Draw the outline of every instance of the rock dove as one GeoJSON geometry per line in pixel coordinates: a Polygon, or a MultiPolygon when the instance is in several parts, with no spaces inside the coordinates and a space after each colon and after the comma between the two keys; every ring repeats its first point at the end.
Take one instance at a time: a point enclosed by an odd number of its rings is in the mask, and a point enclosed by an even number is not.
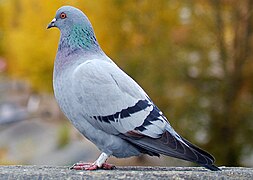
{"type": "Polygon", "coordinates": [[[111,169],[115,166],[105,163],[110,156],[114,156],[118,158],[123,158],[145,154],[152,156],[159,156],[161,154],[197,163],[211,170],[216,171],[220,169],[214,165],[214,157],[205,151],[194,145],[179,135],[172,127],[164,115],[139,85],[129,76],[116,65],[103,51],[99,45],[90,22],[84,13],[80,10],[71,6],[63,6],[57,10],[56,15],[47,28],[57,27],[61,31],[58,49],[54,65],[53,80],[53,86],[55,97],[61,109],[66,116],[79,131],[84,136],[96,145],[102,153],[94,163],[78,163],[73,165],[72,169],[94,170],[99,168],[104,169],[111,169]]]}

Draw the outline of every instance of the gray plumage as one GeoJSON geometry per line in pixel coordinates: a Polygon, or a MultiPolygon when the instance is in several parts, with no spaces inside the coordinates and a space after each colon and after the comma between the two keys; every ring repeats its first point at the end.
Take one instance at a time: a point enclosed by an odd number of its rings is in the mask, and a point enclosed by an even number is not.
{"type": "MultiPolygon", "coordinates": [[[[175,132],[163,114],[156,106],[140,86],[130,77],[119,68],[101,49],[97,41],[91,24],[83,12],[71,6],[63,6],[57,12],[54,20],[49,24],[48,28],[53,27],[59,27],[61,34],[57,54],[54,67],[53,82],[54,91],[56,99],[61,109],[67,117],[73,124],[85,137],[91,141],[108,157],[112,155],[121,158],[133,156],[137,156],[143,153],[155,156],[162,154],[190,161],[195,162],[211,170],[219,170],[214,164],[214,159],[211,155],[187,141],[175,132]]],[[[105,159],[99,164],[104,163],[105,159]]]]}

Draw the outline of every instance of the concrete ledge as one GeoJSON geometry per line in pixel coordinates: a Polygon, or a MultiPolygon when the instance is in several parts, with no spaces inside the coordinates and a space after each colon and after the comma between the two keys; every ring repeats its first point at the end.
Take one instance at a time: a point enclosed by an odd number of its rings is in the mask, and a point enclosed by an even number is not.
{"type": "Polygon", "coordinates": [[[34,180],[65,179],[76,179],[80,180],[85,179],[157,179],[209,179],[253,179],[253,168],[231,167],[221,167],[222,171],[218,172],[213,172],[205,169],[201,167],[117,167],[117,169],[109,171],[102,170],[92,171],[80,171],[70,170],[65,166],[0,166],[0,179],[7,180],[13,180],[22,179],[27,180],[31,179],[34,180]]]}

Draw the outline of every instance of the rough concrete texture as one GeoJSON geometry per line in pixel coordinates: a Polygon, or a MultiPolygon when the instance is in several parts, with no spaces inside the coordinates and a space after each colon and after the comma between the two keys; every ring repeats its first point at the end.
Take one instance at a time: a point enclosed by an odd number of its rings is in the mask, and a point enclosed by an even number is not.
{"type": "Polygon", "coordinates": [[[118,167],[114,170],[110,170],[82,171],[70,170],[65,166],[0,166],[0,179],[7,180],[20,180],[18,179],[27,180],[40,180],[63,179],[73,180],[92,179],[157,179],[206,179],[253,179],[253,168],[231,167],[221,167],[222,171],[218,172],[213,172],[205,169],[201,167],[118,167]]]}

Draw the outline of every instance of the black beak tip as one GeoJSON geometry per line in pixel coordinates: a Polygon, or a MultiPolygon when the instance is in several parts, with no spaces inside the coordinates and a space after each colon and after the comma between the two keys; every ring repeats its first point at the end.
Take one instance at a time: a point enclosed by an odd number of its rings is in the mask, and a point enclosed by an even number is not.
{"type": "Polygon", "coordinates": [[[49,25],[48,23],[47,29],[49,29],[56,26],[53,25],[55,24],[50,23],[49,25]]]}

